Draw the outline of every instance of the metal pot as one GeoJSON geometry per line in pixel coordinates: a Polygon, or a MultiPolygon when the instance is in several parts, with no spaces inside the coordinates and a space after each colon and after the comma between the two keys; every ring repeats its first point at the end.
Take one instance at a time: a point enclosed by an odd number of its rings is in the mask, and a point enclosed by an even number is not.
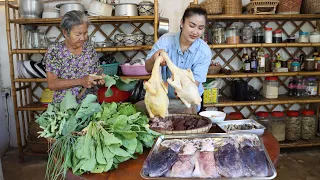
{"type": "Polygon", "coordinates": [[[59,11],[55,10],[45,10],[44,12],[43,10],[42,17],[43,18],[59,18],[60,14],[59,11]]]}
{"type": "Polygon", "coordinates": [[[103,3],[98,1],[92,1],[90,4],[90,5],[87,11],[89,12],[87,13],[89,13],[101,16],[111,16],[112,14],[112,5],[103,3]]]}
{"type": "Polygon", "coordinates": [[[121,4],[117,4],[115,7],[115,16],[138,16],[138,13],[137,4],[129,3],[125,3],[121,4]]]}
{"type": "Polygon", "coordinates": [[[41,0],[19,0],[19,11],[22,16],[22,17],[27,18],[41,18],[41,15],[43,11],[43,1],[41,0]]]}
{"type": "Polygon", "coordinates": [[[76,10],[84,12],[85,8],[83,7],[85,6],[79,3],[64,3],[62,4],[58,4],[56,7],[56,9],[60,10],[60,16],[64,16],[64,14],[70,11],[76,10]]]}
{"type": "Polygon", "coordinates": [[[158,33],[158,37],[160,37],[164,34],[169,32],[169,20],[168,18],[160,17],[159,20],[158,33]]]}

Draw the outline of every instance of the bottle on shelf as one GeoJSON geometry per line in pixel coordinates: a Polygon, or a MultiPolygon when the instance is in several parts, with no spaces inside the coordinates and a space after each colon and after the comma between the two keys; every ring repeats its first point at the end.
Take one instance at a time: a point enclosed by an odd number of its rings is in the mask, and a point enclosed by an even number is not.
{"type": "Polygon", "coordinates": [[[276,58],[275,69],[280,68],[281,68],[281,58],[280,53],[277,53],[276,58]]]}
{"type": "Polygon", "coordinates": [[[288,85],[288,96],[290,96],[290,97],[294,96],[294,82],[293,78],[290,78],[288,85]]]}
{"type": "Polygon", "coordinates": [[[267,72],[271,72],[271,68],[270,55],[271,54],[267,53],[265,55],[265,71],[267,72]]]}
{"type": "Polygon", "coordinates": [[[270,58],[270,68],[271,72],[274,72],[276,67],[276,57],[275,53],[272,53],[271,57],[270,58]]]}
{"type": "Polygon", "coordinates": [[[258,67],[257,72],[260,73],[265,73],[265,51],[264,53],[263,47],[261,47],[258,52],[258,67]]]}
{"type": "Polygon", "coordinates": [[[297,82],[297,95],[295,96],[299,97],[303,97],[305,94],[305,80],[301,78],[299,78],[297,82]]]}
{"type": "Polygon", "coordinates": [[[244,72],[245,70],[245,66],[246,56],[248,56],[246,48],[243,49],[242,60],[242,68],[244,72]]]}
{"type": "Polygon", "coordinates": [[[246,73],[250,73],[251,71],[251,63],[249,59],[249,57],[247,54],[245,58],[244,67],[245,67],[244,70],[246,73]]]}

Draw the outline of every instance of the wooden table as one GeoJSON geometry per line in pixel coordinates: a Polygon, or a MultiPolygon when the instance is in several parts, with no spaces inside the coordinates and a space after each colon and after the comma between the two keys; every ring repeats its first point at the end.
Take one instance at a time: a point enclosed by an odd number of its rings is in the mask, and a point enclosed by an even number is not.
{"type": "MultiPolygon", "coordinates": [[[[73,175],[71,171],[69,170],[67,174],[67,179],[70,180],[142,180],[144,179],[140,176],[140,172],[144,162],[149,152],[150,151],[145,149],[143,154],[138,156],[138,158],[129,160],[120,164],[119,165],[118,169],[113,170],[105,173],[97,174],[85,174],[81,176],[79,176],[73,175]]],[[[265,131],[261,138],[270,157],[273,163],[276,164],[280,153],[280,147],[278,142],[270,132],[266,131],[265,131]]],[[[223,132],[218,126],[212,125],[214,126],[210,129],[209,133],[221,133],[223,132]]]]}

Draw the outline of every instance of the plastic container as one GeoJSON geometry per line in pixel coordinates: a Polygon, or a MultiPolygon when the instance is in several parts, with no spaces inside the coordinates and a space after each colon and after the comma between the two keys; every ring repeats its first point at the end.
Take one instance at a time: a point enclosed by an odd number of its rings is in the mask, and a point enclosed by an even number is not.
{"type": "Polygon", "coordinates": [[[301,134],[301,138],[307,140],[315,138],[316,134],[317,127],[316,126],[316,119],[315,112],[312,110],[303,110],[302,113],[302,123],[301,134]]]}
{"type": "Polygon", "coordinates": [[[302,43],[308,43],[309,41],[309,36],[308,38],[309,34],[308,32],[300,32],[299,35],[299,42],[302,43]]]}
{"type": "Polygon", "coordinates": [[[320,32],[315,29],[314,31],[310,33],[309,40],[311,43],[319,43],[320,41],[320,32]]]}
{"type": "Polygon", "coordinates": [[[136,76],[149,75],[149,74],[145,69],[145,65],[125,65],[124,64],[120,65],[120,66],[123,74],[127,76],[136,76]]]}
{"type": "Polygon", "coordinates": [[[253,30],[252,26],[248,25],[245,25],[242,30],[242,42],[246,44],[251,43],[253,43],[253,30]]]}
{"type": "Polygon", "coordinates": [[[212,32],[213,44],[224,44],[225,42],[225,31],[222,25],[220,24],[215,24],[212,29],[212,32]]]}
{"type": "Polygon", "coordinates": [[[278,98],[278,92],[279,90],[278,85],[279,87],[278,77],[272,76],[268,76],[270,77],[266,77],[263,83],[263,96],[269,99],[274,99],[278,98]]]}
{"type": "Polygon", "coordinates": [[[282,30],[277,30],[273,31],[273,38],[272,36],[273,40],[272,39],[273,42],[274,43],[282,43],[282,30]]]}
{"type": "Polygon", "coordinates": [[[306,81],[306,95],[309,96],[316,96],[317,94],[317,86],[318,88],[317,82],[315,77],[307,77],[305,83],[306,81]]]}
{"type": "Polygon", "coordinates": [[[116,62],[111,64],[104,64],[99,66],[102,67],[104,70],[104,74],[107,75],[113,75],[117,74],[119,63],[116,62]]]}
{"type": "Polygon", "coordinates": [[[300,111],[289,111],[287,112],[286,123],[286,131],[285,136],[286,140],[288,140],[292,141],[297,140],[301,138],[301,118],[299,112],[300,111]]]}
{"type": "Polygon", "coordinates": [[[265,43],[272,43],[273,39],[272,41],[272,28],[265,28],[265,43]]]}
{"type": "Polygon", "coordinates": [[[272,119],[270,123],[270,131],[273,135],[278,141],[284,141],[285,139],[285,134],[286,126],[285,121],[284,112],[279,111],[275,111],[271,113],[272,119]]]}
{"type": "Polygon", "coordinates": [[[244,119],[243,114],[240,112],[230,112],[227,117],[228,117],[229,120],[237,120],[244,119]]]}
{"type": "Polygon", "coordinates": [[[313,58],[309,58],[305,60],[304,63],[304,70],[309,71],[314,71],[315,67],[315,62],[313,58]]]}
{"type": "Polygon", "coordinates": [[[288,37],[286,41],[288,43],[295,43],[295,35],[292,35],[288,37]]]}
{"type": "Polygon", "coordinates": [[[269,130],[269,126],[270,120],[269,113],[265,111],[258,111],[260,112],[256,112],[256,117],[258,122],[264,126],[265,126],[267,130],[269,130]]]}
{"type": "Polygon", "coordinates": [[[226,44],[239,44],[240,42],[240,38],[239,31],[237,26],[233,27],[228,28],[227,32],[226,33],[226,44]]]}
{"type": "Polygon", "coordinates": [[[301,70],[300,63],[298,62],[292,62],[291,64],[290,71],[293,72],[299,72],[301,70]]]}

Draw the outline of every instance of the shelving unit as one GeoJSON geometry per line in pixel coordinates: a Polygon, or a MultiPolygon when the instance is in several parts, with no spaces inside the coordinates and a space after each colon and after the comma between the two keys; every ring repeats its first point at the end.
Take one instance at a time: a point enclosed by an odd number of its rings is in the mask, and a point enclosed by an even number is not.
{"type": "MultiPolygon", "coordinates": [[[[271,112],[279,106],[286,111],[290,109],[294,105],[298,105],[300,110],[308,106],[316,110],[317,114],[317,117],[319,117],[320,96],[299,98],[295,97],[289,97],[282,95],[277,99],[267,99],[263,97],[256,101],[232,101],[227,91],[231,81],[235,78],[243,79],[248,82],[255,78],[258,83],[262,83],[265,76],[279,76],[279,87],[283,87],[284,89],[288,89],[286,82],[288,81],[289,76],[313,76],[320,77],[320,71],[308,72],[280,72],[252,73],[239,72],[239,70],[234,67],[236,63],[233,62],[241,60],[240,54],[243,48],[263,48],[269,53],[277,53],[280,49],[289,56],[294,57],[302,53],[307,57],[313,52],[305,52],[303,49],[307,47],[320,47],[320,43],[255,43],[251,44],[208,44],[214,53],[213,60],[220,59],[222,62],[222,67],[229,69],[233,72],[229,75],[223,74],[208,74],[206,78],[221,78],[224,82],[223,87],[219,89],[220,96],[217,104],[204,104],[203,107],[218,107],[218,109],[222,110],[227,107],[232,109],[237,112],[246,111],[245,118],[248,118],[253,115],[262,107],[267,111],[271,112]],[[227,49],[228,54],[226,58],[222,53],[227,49]]],[[[288,37],[302,31],[301,29],[304,25],[320,30],[320,14],[284,14],[262,15],[245,14],[227,15],[224,14],[220,15],[208,15],[209,28],[215,23],[224,23],[226,28],[230,27],[234,23],[240,23],[238,22],[249,23],[254,22],[263,27],[269,26],[269,22],[278,29],[283,30],[284,35],[288,37]],[[291,26],[291,30],[286,31],[287,26],[291,26]]],[[[296,142],[285,141],[280,143],[281,148],[316,146],[320,146],[320,138],[318,137],[313,140],[307,141],[303,140],[295,141],[296,142]]],[[[198,0],[194,0],[193,4],[198,4],[198,0]]],[[[259,89],[261,92],[262,88],[259,89]]]]}
{"type": "MultiPolygon", "coordinates": [[[[10,73],[12,89],[12,95],[14,107],[15,120],[18,146],[20,160],[23,161],[23,157],[27,155],[44,155],[31,152],[28,147],[26,138],[28,130],[28,123],[35,119],[35,115],[39,114],[47,109],[47,107],[40,103],[39,91],[45,89],[44,83],[48,81],[44,78],[32,78],[28,79],[24,78],[18,78],[15,69],[15,65],[18,60],[23,60],[25,56],[36,54],[45,54],[48,49],[27,49],[23,48],[23,31],[25,26],[35,26],[33,27],[43,26],[47,27],[45,32],[48,33],[53,27],[57,27],[58,30],[61,18],[42,19],[31,19],[21,18],[18,6],[12,4],[6,0],[5,2],[6,28],[10,68],[10,73]]],[[[133,28],[132,33],[139,31],[143,33],[142,29],[144,24],[149,24],[153,27],[154,41],[157,41],[158,37],[157,30],[158,32],[158,0],[154,0],[154,16],[126,16],[116,17],[118,16],[105,17],[101,16],[97,17],[89,17],[91,23],[94,28],[90,35],[93,35],[98,32],[107,39],[110,40],[112,36],[116,34],[116,32],[124,33],[120,26],[123,24],[128,24],[133,28]],[[108,33],[103,31],[102,26],[107,24],[114,30],[108,33]]],[[[112,55],[119,51],[125,58],[130,59],[140,52],[144,55],[146,55],[145,50],[151,50],[152,45],[143,45],[145,46],[119,47],[110,47],[96,48],[96,52],[108,52],[112,55]],[[135,52],[131,57],[123,52],[126,51],[131,51],[135,52]]],[[[138,77],[129,77],[136,79],[148,79],[150,76],[140,76],[138,77]]],[[[63,37],[62,33],[56,37],[58,41],[63,37]]]]}

